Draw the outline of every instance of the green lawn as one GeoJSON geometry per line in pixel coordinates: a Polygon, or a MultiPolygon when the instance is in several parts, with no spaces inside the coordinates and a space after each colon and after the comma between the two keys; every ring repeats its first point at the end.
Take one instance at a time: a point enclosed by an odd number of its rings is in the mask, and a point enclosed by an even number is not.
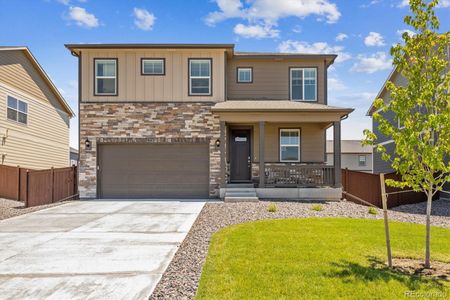
{"type": "MultiPolygon", "coordinates": [[[[336,218],[311,218],[309,219],[296,219],[261,221],[242,224],[230,227],[220,231],[213,236],[208,255],[201,277],[197,299],[407,299],[405,292],[416,291],[415,295],[434,296],[418,298],[445,299],[450,298],[450,282],[428,280],[399,274],[388,270],[383,264],[385,257],[384,229],[382,221],[336,218]]],[[[394,256],[422,258],[424,253],[424,226],[412,224],[395,222],[391,224],[391,237],[394,256]]],[[[450,230],[432,227],[432,259],[450,262],[450,230]]]]}

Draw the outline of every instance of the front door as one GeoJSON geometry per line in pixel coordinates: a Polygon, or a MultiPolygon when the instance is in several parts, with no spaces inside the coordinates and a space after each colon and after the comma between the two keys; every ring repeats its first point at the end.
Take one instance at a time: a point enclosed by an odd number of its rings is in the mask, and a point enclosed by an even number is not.
{"type": "Polygon", "coordinates": [[[230,176],[231,182],[247,182],[251,180],[251,160],[250,143],[251,131],[242,129],[232,129],[230,136],[231,140],[230,145],[230,176]]]}

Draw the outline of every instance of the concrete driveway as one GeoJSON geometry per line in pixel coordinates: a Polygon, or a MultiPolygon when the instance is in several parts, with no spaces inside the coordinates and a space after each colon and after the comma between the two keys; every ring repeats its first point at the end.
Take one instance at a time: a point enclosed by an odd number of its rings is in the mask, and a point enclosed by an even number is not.
{"type": "Polygon", "coordinates": [[[147,299],[151,293],[203,207],[204,202],[191,202],[169,201],[165,202],[143,201],[78,201],[6,220],[0,221],[0,299],[147,299]]]}

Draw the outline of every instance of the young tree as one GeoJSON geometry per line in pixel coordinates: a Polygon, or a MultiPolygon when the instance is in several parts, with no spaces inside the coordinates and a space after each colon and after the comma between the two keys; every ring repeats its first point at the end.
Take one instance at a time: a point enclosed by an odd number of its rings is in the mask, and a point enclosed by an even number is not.
{"type": "MultiPolygon", "coordinates": [[[[416,191],[423,191],[427,196],[426,219],[426,242],[425,267],[430,268],[430,219],[433,195],[442,189],[444,183],[450,182],[450,164],[448,160],[450,156],[450,100],[449,89],[450,85],[449,56],[450,32],[439,33],[439,20],[434,10],[440,1],[410,0],[410,9],[412,14],[405,17],[404,22],[415,30],[415,35],[406,32],[402,35],[403,43],[391,47],[391,53],[396,71],[405,78],[407,83],[402,86],[397,86],[390,82],[386,84],[391,100],[385,102],[381,99],[375,99],[374,107],[380,111],[373,114],[373,118],[378,122],[378,129],[382,134],[391,138],[395,145],[395,155],[389,155],[384,146],[378,145],[375,150],[381,153],[384,161],[391,161],[392,167],[401,177],[400,181],[386,180],[387,185],[401,188],[408,187],[416,191]],[[388,111],[393,112],[398,120],[394,124],[382,115],[388,111]]],[[[377,137],[373,132],[365,130],[365,144],[375,144],[377,137]]]]}

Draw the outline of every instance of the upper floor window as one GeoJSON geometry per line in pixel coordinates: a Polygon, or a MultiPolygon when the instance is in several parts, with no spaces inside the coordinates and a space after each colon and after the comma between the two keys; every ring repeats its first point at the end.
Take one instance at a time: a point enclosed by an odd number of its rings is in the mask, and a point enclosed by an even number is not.
{"type": "Polygon", "coordinates": [[[238,67],[237,70],[237,82],[240,83],[252,83],[252,68],[250,67],[238,67]]]}
{"type": "Polygon", "coordinates": [[[358,158],[358,165],[361,166],[366,166],[366,156],[364,155],[359,155],[358,158]]]}
{"type": "Polygon", "coordinates": [[[117,96],[117,59],[94,59],[95,65],[95,95],[110,96],[117,96]]]}
{"type": "Polygon", "coordinates": [[[211,67],[212,59],[189,59],[189,95],[210,96],[211,94],[211,67]]]}
{"type": "Polygon", "coordinates": [[[141,75],[165,75],[165,59],[163,58],[161,59],[142,59],[142,67],[141,65],[142,71],[141,75]]]}
{"type": "Polygon", "coordinates": [[[290,68],[290,96],[291,100],[312,101],[317,101],[317,68],[290,68]]]}
{"type": "Polygon", "coordinates": [[[280,129],[280,162],[296,162],[300,161],[300,129],[280,129]]]}
{"type": "Polygon", "coordinates": [[[13,97],[8,96],[7,99],[7,118],[10,120],[18,122],[23,124],[27,124],[28,110],[28,105],[27,103],[17,99],[13,97]]]}

